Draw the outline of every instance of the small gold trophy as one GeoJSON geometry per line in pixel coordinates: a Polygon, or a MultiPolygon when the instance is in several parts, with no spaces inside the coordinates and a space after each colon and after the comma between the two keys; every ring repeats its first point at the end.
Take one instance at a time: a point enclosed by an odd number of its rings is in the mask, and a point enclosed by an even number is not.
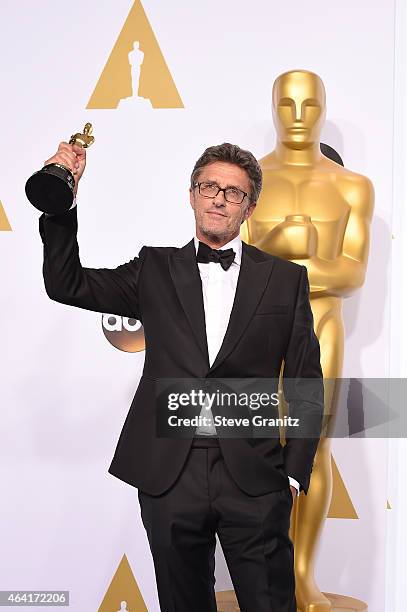
{"type": "MultiPolygon", "coordinates": [[[[75,184],[75,179],[70,169],[63,165],[58,163],[52,163],[45,166],[40,170],[34,173],[27,181],[25,187],[26,196],[34,207],[43,212],[54,214],[60,214],[67,211],[71,208],[73,201],[73,195],[75,184]]],[[[87,149],[95,140],[92,134],[92,127],[91,123],[86,123],[84,127],[83,133],[77,133],[71,136],[68,144],[74,144],[87,149]]]]}

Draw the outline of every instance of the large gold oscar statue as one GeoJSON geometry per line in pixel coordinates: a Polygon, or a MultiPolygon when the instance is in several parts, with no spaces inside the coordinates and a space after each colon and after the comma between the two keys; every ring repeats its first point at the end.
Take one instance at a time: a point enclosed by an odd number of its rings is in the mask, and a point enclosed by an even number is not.
{"type": "MultiPolygon", "coordinates": [[[[303,70],[295,70],[280,75],[274,83],[272,101],[273,117],[277,134],[276,149],[259,161],[263,171],[263,189],[254,213],[242,228],[242,239],[263,250],[306,266],[310,282],[310,294],[315,330],[320,342],[323,374],[325,379],[340,379],[342,371],[344,346],[344,331],[342,315],[342,298],[350,295],[364,284],[369,248],[369,229],[373,211],[374,193],[372,184],[368,178],[343,168],[320,153],[320,132],[325,119],[326,103],[324,84],[316,74],[303,70]]],[[[367,610],[366,605],[350,598],[321,593],[314,578],[315,558],[322,529],[330,506],[332,486],[330,435],[320,439],[316,455],[308,495],[302,493],[295,501],[292,515],[290,535],[294,543],[297,605],[302,612],[326,612],[330,610],[367,610]]],[[[336,391],[335,384],[325,387],[325,414],[335,415],[336,391]]]]}

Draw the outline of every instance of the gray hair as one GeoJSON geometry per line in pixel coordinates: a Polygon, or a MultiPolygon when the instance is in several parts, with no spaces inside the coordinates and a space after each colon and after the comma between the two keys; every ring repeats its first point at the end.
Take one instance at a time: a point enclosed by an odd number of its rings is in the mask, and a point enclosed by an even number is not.
{"type": "Polygon", "coordinates": [[[258,162],[254,156],[250,151],[242,149],[239,146],[228,143],[212,146],[206,149],[195,164],[191,176],[191,188],[193,189],[203,167],[215,162],[226,162],[234,164],[245,170],[249,178],[251,187],[251,192],[250,197],[252,202],[257,202],[262,186],[262,171],[258,162]]]}

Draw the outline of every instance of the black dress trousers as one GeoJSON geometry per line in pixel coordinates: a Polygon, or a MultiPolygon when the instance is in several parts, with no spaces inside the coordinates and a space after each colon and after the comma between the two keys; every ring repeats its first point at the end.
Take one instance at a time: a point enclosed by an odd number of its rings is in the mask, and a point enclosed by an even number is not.
{"type": "Polygon", "coordinates": [[[196,440],[193,444],[181,474],[170,490],[159,496],[150,496],[139,490],[139,499],[143,524],[146,530],[154,563],[161,612],[216,612],[214,585],[215,553],[215,533],[218,535],[238,600],[241,612],[296,612],[293,544],[288,535],[292,505],[292,494],[287,480],[287,488],[256,497],[249,496],[237,487],[229,473],[216,440],[196,440]]]}

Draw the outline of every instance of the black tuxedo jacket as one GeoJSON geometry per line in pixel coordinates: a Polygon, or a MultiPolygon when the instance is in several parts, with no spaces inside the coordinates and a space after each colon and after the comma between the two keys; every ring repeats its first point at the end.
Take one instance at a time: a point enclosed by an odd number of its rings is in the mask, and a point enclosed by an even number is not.
{"type": "MultiPolygon", "coordinates": [[[[113,475],[151,495],[159,495],[171,487],[182,469],[191,446],[191,438],[157,438],[155,427],[155,381],[161,378],[278,378],[283,360],[285,377],[317,378],[322,387],[319,343],[313,329],[313,318],[309,300],[309,288],[306,268],[271,255],[243,242],[241,267],[233,306],[224,340],[213,364],[209,366],[201,282],[193,239],[183,247],[142,247],[138,257],[114,269],[92,269],[81,266],[77,237],[77,207],[65,213],[53,216],[40,215],[39,227],[44,247],[43,275],[48,296],[58,302],[102,313],[116,314],[140,320],[144,327],[146,346],[143,374],[126,418],[109,471],[113,475]]],[[[307,491],[318,438],[290,438],[283,447],[278,438],[220,438],[221,449],[227,466],[237,485],[248,494],[255,496],[287,487],[289,475],[298,480],[302,490],[307,491]]],[[[322,418],[323,404],[316,402],[312,410],[322,418]]]]}

